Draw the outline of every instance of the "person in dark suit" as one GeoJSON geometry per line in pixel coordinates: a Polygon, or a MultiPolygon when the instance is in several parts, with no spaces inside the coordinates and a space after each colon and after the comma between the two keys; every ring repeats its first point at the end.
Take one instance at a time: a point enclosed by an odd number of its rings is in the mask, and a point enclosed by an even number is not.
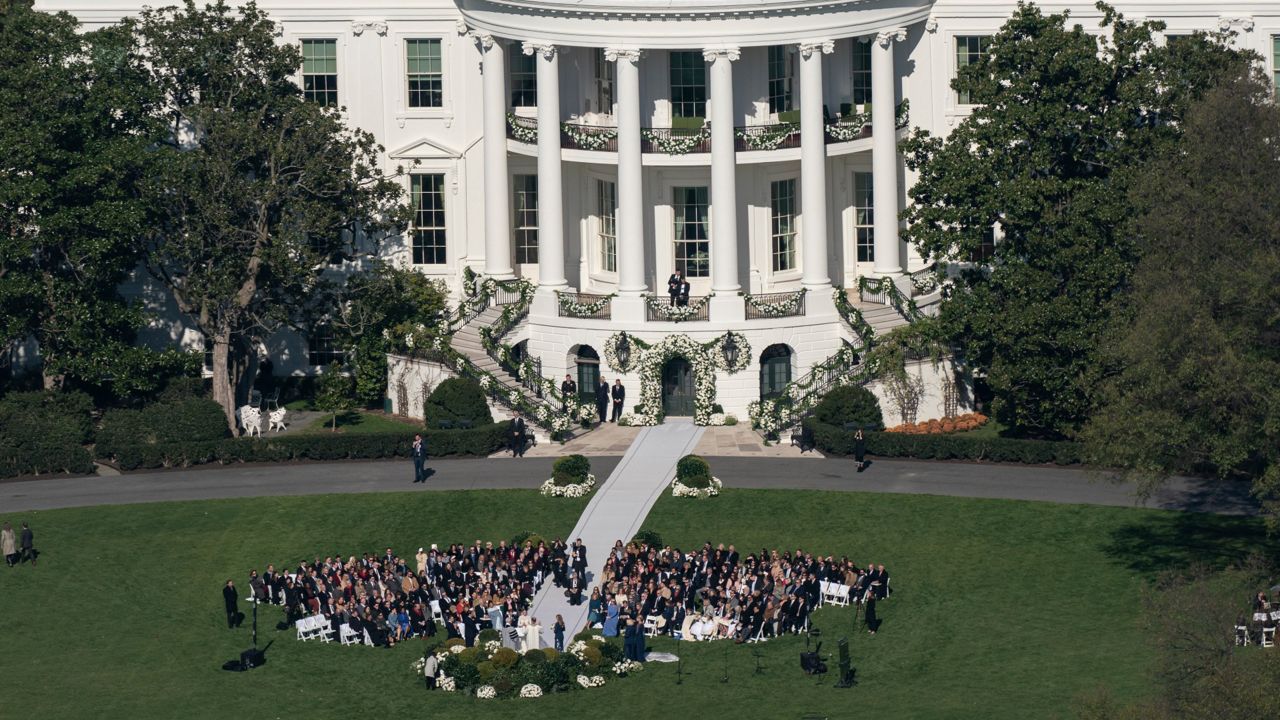
{"type": "Polygon", "coordinates": [[[511,424],[509,432],[509,449],[514,457],[522,457],[524,452],[525,438],[527,427],[523,417],[517,413],[511,424]]]}
{"type": "Polygon", "coordinates": [[[242,620],[238,610],[238,593],[232,580],[228,579],[222,591],[227,618],[228,628],[233,629],[239,626],[242,620]]]}
{"type": "Polygon", "coordinates": [[[599,382],[595,390],[596,402],[600,424],[606,422],[608,408],[610,400],[610,388],[605,378],[600,376],[599,382]]]}
{"type": "Polygon", "coordinates": [[[567,404],[568,400],[577,394],[577,387],[576,383],[572,378],[570,374],[566,374],[565,378],[560,387],[562,398],[562,403],[561,412],[567,411],[567,404]]]}
{"type": "Polygon", "coordinates": [[[577,606],[582,603],[583,595],[583,588],[579,583],[578,576],[575,574],[572,579],[570,586],[565,592],[571,606],[577,606]]]}
{"type": "Polygon", "coordinates": [[[863,430],[860,428],[855,431],[854,436],[855,445],[854,450],[855,458],[857,465],[857,472],[862,472],[865,468],[866,464],[865,460],[866,448],[866,442],[863,430]]]}
{"type": "Polygon", "coordinates": [[[865,606],[865,620],[869,633],[875,635],[879,625],[879,621],[876,612],[876,605],[877,599],[874,592],[869,592],[864,602],[865,606]]]}
{"type": "Polygon", "coordinates": [[[20,563],[29,558],[33,567],[37,564],[37,554],[33,546],[33,533],[28,523],[23,521],[20,536],[20,553],[18,562],[20,563]]]}
{"type": "Polygon", "coordinates": [[[670,298],[670,303],[672,306],[676,305],[681,288],[684,283],[684,279],[680,270],[676,270],[668,279],[668,290],[670,298]]]}
{"type": "Polygon", "coordinates": [[[414,483],[425,482],[424,467],[426,456],[426,443],[420,434],[416,434],[411,449],[411,455],[414,467],[414,483]]]}
{"type": "Polygon", "coordinates": [[[682,307],[687,306],[689,303],[691,288],[690,283],[686,280],[680,283],[678,293],[675,304],[682,307]]]}
{"type": "Polygon", "coordinates": [[[611,418],[612,422],[616,423],[623,412],[626,393],[625,389],[620,379],[615,379],[615,383],[612,388],[611,392],[612,400],[612,413],[611,418]]]}

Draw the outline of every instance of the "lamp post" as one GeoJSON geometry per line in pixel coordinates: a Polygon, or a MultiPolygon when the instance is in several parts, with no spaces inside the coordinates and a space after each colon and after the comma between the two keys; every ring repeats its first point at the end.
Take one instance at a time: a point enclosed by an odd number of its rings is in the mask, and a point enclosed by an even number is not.
{"type": "Polygon", "coordinates": [[[732,333],[727,333],[722,346],[722,352],[728,368],[733,368],[736,364],[739,354],[739,348],[732,333]]]}
{"type": "Polygon", "coordinates": [[[621,334],[616,347],[618,361],[621,367],[616,368],[621,371],[625,371],[629,365],[630,353],[630,342],[628,334],[624,331],[621,334]]]}

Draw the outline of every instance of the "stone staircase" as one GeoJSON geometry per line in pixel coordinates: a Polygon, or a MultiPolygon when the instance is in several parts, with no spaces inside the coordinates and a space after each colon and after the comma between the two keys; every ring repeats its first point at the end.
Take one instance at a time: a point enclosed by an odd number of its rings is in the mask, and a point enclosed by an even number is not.
{"type": "MultiPolygon", "coordinates": [[[[509,388],[518,390],[523,396],[535,404],[545,402],[515,376],[502,367],[484,348],[480,333],[480,328],[490,326],[500,317],[503,307],[494,305],[487,308],[455,332],[449,340],[452,348],[466,358],[468,362],[481,370],[490,373],[509,388]]],[[[526,418],[530,423],[530,429],[538,438],[538,442],[546,442],[548,435],[530,418],[526,418]]],[[[509,419],[513,416],[509,409],[501,407],[494,414],[497,421],[509,419]]],[[[519,325],[511,331],[518,329],[519,325]]]]}
{"type": "Polygon", "coordinates": [[[893,329],[909,324],[909,320],[900,313],[891,305],[860,301],[858,288],[853,288],[846,291],[850,303],[862,313],[863,318],[873,329],[877,336],[881,336],[893,329]]]}

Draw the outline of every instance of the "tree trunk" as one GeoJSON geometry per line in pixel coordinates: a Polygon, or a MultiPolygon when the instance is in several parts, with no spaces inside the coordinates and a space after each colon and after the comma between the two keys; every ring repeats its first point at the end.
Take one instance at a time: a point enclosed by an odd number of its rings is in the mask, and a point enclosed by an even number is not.
{"type": "Polygon", "coordinates": [[[336,433],[337,411],[335,411],[333,415],[331,432],[336,433]]]}
{"type": "Polygon", "coordinates": [[[236,388],[230,355],[230,329],[222,328],[214,333],[212,356],[212,389],[213,399],[223,408],[229,429],[234,437],[238,434],[235,414],[236,408],[236,388]]]}

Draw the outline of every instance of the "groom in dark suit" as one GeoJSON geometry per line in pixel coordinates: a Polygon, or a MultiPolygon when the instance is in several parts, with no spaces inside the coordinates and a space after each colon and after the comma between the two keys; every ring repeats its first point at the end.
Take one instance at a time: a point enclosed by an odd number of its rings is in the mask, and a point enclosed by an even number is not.
{"type": "Polygon", "coordinates": [[[611,421],[616,424],[623,411],[626,393],[620,379],[615,379],[615,384],[613,385],[611,393],[612,397],[612,408],[611,421]]]}
{"type": "Polygon", "coordinates": [[[677,304],[681,289],[685,283],[681,271],[677,269],[669,278],[668,283],[668,290],[670,298],[670,303],[673,307],[677,304]]]}
{"type": "Polygon", "coordinates": [[[595,390],[595,396],[599,419],[601,424],[605,423],[607,419],[607,413],[610,400],[610,388],[605,378],[601,376],[595,390]]]}

